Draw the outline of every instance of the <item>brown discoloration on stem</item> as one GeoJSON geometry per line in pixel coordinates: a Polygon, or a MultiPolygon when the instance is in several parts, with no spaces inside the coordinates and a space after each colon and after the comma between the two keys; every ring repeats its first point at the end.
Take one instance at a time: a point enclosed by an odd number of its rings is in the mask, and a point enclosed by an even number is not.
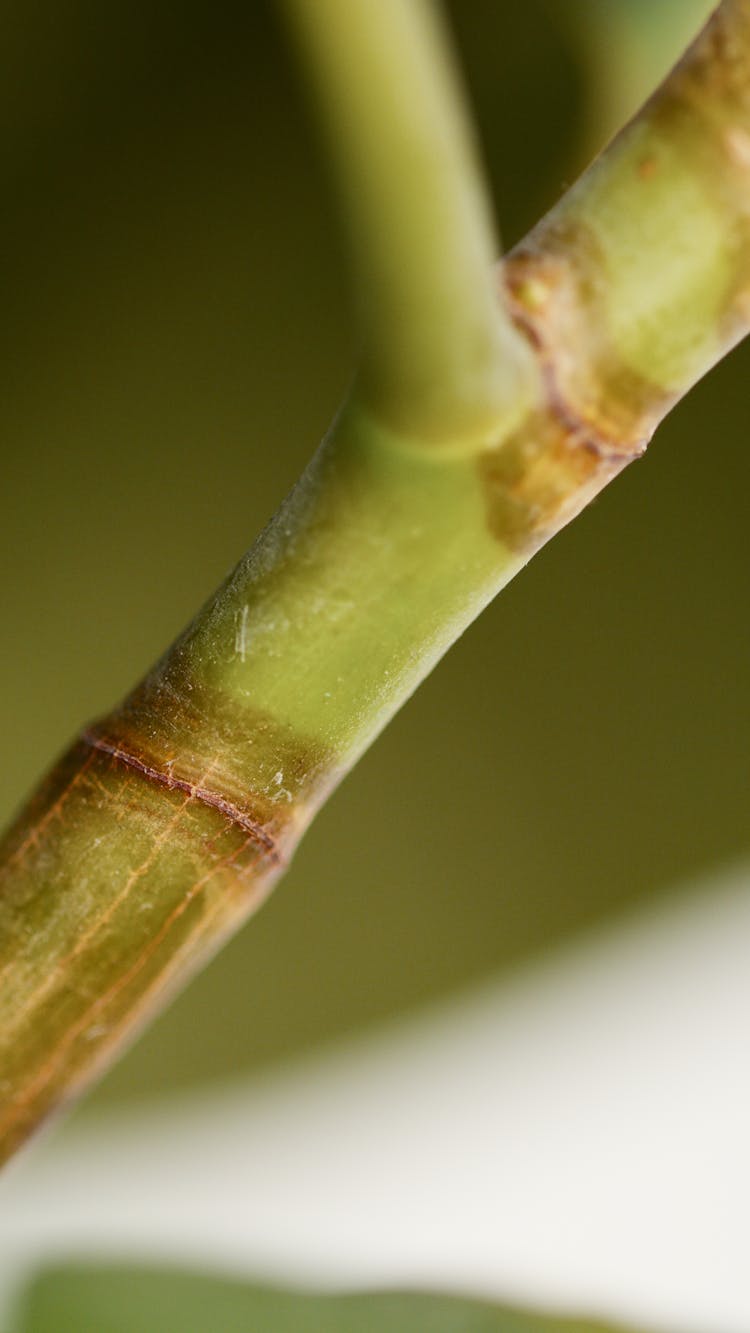
{"type": "Polygon", "coordinates": [[[599,454],[629,461],[643,453],[655,428],[674,402],[676,395],[627,365],[609,334],[606,307],[606,265],[593,230],[575,219],[561,219],[540,237],[533,235],[510,254],[501,269],[503,292],[518,325],[535,347],[545,391],[548,411],[573,438],[587,440],[599,454]]]}
{"type": "Polygon", "coordinates": [[[524,555],[530,555],[580,511],[635,455],[624,455],[608,448],[554,414],[541,412],[531,415],[526,424],[499,448],[482,453],[478,464],[487,506],[487,520],[493,534],[510,549],[524,555]]]}
{"type": "Polygon", "coordinates": [[[283,856],[284,840],[299,833],[330,783],[335,758],[323,743],[301,736],[282,721],[265,715],[241,697],[225,695],[220,680],[205,679],[190,655],[190,631],[111,716],[89,729],[88,736],[102,748],[129,757],[134,768],[141,763],[165,785],[184,790],[205,787],[201,774],[208,760],[212,765],[211,785],[203,797],[209,803],[224,802],[228,816],[235,815],[283,856]]]}
{"type": "MultiPolygon", "coordinates": [[[[62,1026],[55,1042],[45,1044],[44,1055],[28,1078],[29,1062],[25,1062],[23,1084],[11,1095],[0,1114],[0,1158],[10,1154],[57,1102],[65,1102],[104,1068],[125,1040],[131,1039],[177,981],[184,982],[187,975],[218,947],[227,931],[228,900],[217,899],[197,917],[197,926],[175,949],[173,937],[177,926],[221,873],[232,872],[239,880],[254,863],[242,864],[252,840],[247,839],[218,861],[186,891],[141,949],[134,953],[128,965],[113,969],[112,980],[93,999],[78,1007],[80,1011],[62,1026]]],[[[29,1010],[40,1012],[41,1002],[53,992],[55,980],[68,974],[79,950],[74,950],[60,965],[48,984],[30,998],[29,1010]]],[[[254,896],[245,900],[245,911],[258,906],[270,886],[253,866],[254,896]]],[[[104,918],[96,922],[90,937],[98,935],[105,923],[104,918]]]]}
{"type": "Polygon", "coordinates": [[[201,802],[217,810],[229,820],[236,823],[248,833],[249,837],[267,852],[272,862],[281,863],[282,857],[273,837],[247,810],[241,809],[219,793],[180,776],[172,770],[168,772],[148,763],[142,758],[127,751],[119,745],[104,738],[91,729],[83,733],[84,743],[111,756],[113,761],[135,771],[143,777],[170,790],[182,791],[191,799],[201,802]]]}
{"type": "MultiPolygon", "coordinates": [[[[6,837],[0,872],[0,1160],[9,1155],[44,1118],[99,1072],[169,994],[186,980],[265,897],[297,841],[308,816],[305,806],[321,776],[325,761],[319,747],[294,743],[284,729],[247,712],[248,734],[236,728],[233,745],[226,743],[224,705],[217,695],[212,713],[209,689],[194,688],[195,702],[167,717],[159,711],[167,663],[110,718],[89,729],[62,759],[6,837]],[[275,765],[283,765],[289,787],[282,792],[268,775],[275,765]],[[255,791],[248,753],[253,756],[260,790],[255,791]]],[[[180,670],[171,669],[172,696],[180,670]]]]}
{"type": "Polygon", "coordinates": [[[732,107],[740,114],[750,114],[750,3],[746,0],[727,0],[718,5],[702,31],[677,65],[664,89],[656,94],[656,100],[670,93],[694,102],[707,114],[728,106],[732,107]]]}
{"type": "Polygon", "coordinates": [[[749,331],[744,296],[750,282],[750,3],[746,0],[726,0],[715,11],[701,33],[642,114],[649,115],[656,130],[668,138],[684,143],[723,216],[727,247],[731,257],[731,277],[727,283],[720,317],[720,346],[716,355],[724,353],[749,331]]]}
{"type": "Polygon", "coordinates": [[[511,253],[504,267],[504,286],[516,318],[533,338],[575,418],[590,425],[595,433],[630,446],[646,438],[695,381],[748,330],[746,294],[750,286],[750,0],[725,0],[653,97],[558,204],[511,253]],[[694,332],[695,355],[687,358],[676,375],[664,374],[664,347],[681,341],[683,321],[698,309],[702,316],[694,332]],[[660,283],[660,266],[669,272],[674,253],[680,258],[679,282],[660,283]],[[683,303],[685,287],[698,293],[693,311],[683,303]],[[639,366],[630,359],[635,341],[639,341],[639,366]]]}
{"type": "MultiPolygon", "coordinates": [[[[479,457],[479,470],[487,503],[489,525],[495,536],[512,549],[530,555],[583,508],[621,469],[645,452],[653,425],[652,417],[663,410],[665,395],[658,387],[625,370],[612,350],[608,358],[599,346],[598,361],[586,355],[586,330],[582,315],[595,297],[574,272],[567,253],[560,256],[518,249],[503,266],[504,295],[518,326],[534,349],[540,372],[542,401],[515,433],[479,457]],[[575,362],[573,375],[566,373],[569,359],[575,362]]],[[[579,236],[576,253],[584,247],[579,236]]]]}
{"type": "Polygon", "coordinates": [[[517,552],[528,555],[580,510],[620,469],[643,452],[657,425],[694,382],[749,329],[750,306],[750,0],[725,0],[659,91],[566,196],[510,255],[501,270],[502,297],[535,351],[540,372],[541,402],[512,437],[482,455],[479,465],[493,533],[517,552]]]}

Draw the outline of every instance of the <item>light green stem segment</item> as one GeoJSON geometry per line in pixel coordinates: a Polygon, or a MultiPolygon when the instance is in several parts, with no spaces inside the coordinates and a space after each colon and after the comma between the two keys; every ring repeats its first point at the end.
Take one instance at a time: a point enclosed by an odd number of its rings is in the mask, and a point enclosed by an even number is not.
{"type": "Polygon", "coordinates": [[[182,669],[214,691],[228,693],[239,718],[245,705],[280,720],[296,734],[313,738],[348,768],[466,626],[521,564],[523,559],[489,532],[482,481],[473,457],[441,457],[405,446],[354,402],[348,406],[299,483],[259,541],[238,568],[221,595],[184,641],[182,669]]]}
{"type": "Polygon", "coordinates": [[[422,444],[461,450],[490,445],[520,419],[534,391],[534,369],[528,350],[486,278],[499,252],[490,206],[449,45],[432,0],[282,0],[312,79],[349,236],[364,339],[359,388],[371,411],[401,435],[422,444]]]}
{"type": "Polygon", "coordinates": [[[9,1154],[50,1110],[93,1075],[154,1008],[262,901],[317,806],[454,639],[527,558],[639,451],[664,410],[745,330],[750,319],[750,0],[727,0],[657,97],[507,262],[503,277],[535,373],[516,380],[522,409],[487,439],[483,427],[503,398],[478,395],[479,416],[466,411],[473,366],[484,364],[495,328],[498,384],[503,383],[507,319],[499,302],[496,322],[473,315],[495,308],[486,229],[465,134],[442,104],[452,86],[423,0],[293,0],[302,27],[324,17],[319,76],[343,109],[350,99],[363,165],[352,147],[351,176],[364,193],[359,240],[363,275],[370,269],[369,370],[366,376],[291,496],[236,571],[142,685],[108,718],[87,731],[53,771],[7,836],[0,851],[0,1157],[9,1154]],[[394,111],[407,85],[416,105],[411,139],[394,111]],[[454,264],[468,285],[465,306],[441,272],[454,264]],[[439,146],[431,156],[425,129],[434,111],[439,146]],[[398,226],[398,173],[405,196],[404,241],[398,226]],[[438,420],[455,423],[433,449],[438,420]],[[395,74],[382,67],[382,48],[392,50],[395,74]],[[380,251],[379,227],[394,233],[380,251]],[[451,171],[459,202],[451,214],[451,171]]]}

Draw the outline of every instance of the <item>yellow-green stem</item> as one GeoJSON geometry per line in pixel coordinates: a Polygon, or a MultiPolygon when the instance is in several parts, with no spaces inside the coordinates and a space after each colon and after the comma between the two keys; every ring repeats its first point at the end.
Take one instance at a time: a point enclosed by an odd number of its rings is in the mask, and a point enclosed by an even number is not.
{"type": "Polygon", "coordinates": [[[432,0],[282,0],[310,76],[349,238],[364,341],[358,387],[370,411],[391,429],[423,446],[462,450],[488,444],[520,420],[534,392],[534,368],[527,348],[486,278],[499,250],[491,209],[449,44],[432,0]]]}

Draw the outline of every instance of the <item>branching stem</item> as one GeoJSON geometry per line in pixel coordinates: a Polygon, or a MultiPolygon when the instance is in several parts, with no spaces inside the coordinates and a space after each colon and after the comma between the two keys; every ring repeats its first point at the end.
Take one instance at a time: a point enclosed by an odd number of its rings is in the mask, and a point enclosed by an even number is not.
{"type": "Polygon", "coordinates": [[[163,660],[113,714],[85,732],[25,808],[0,849],[0,1157],[9,1155],[47,1113],[92,1077],[164,998],[262,901],[321,801],[468,623],[541,544],[644,447],[658,419],[750,324],[750,0],[727,0],[655,98],[496,274],[487,209],[445,51],[424,0],[286,0],[312,57],[347,207],[363,309],[365,356],[361,382],[291,496],[239,566],[163,660]]]}

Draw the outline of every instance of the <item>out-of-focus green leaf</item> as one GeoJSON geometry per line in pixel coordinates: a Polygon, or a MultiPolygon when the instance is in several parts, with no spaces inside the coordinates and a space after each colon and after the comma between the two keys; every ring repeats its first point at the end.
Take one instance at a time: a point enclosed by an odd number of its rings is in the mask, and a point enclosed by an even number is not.
{"type": "Polygon", "coordinates": [[[254,1333],[606,1333],[604,1326],[579,1319],[560,1319],[540,1314],[524,1314],[488,1304],[450,1297],[407,1293],[386,1293],[333,1296],[281,1291],[214,1276],[180,1272],[83,1265],[51,1269],[38,1276],[27,1293],[12,1333],[158,1333],[254,1333]]]}

